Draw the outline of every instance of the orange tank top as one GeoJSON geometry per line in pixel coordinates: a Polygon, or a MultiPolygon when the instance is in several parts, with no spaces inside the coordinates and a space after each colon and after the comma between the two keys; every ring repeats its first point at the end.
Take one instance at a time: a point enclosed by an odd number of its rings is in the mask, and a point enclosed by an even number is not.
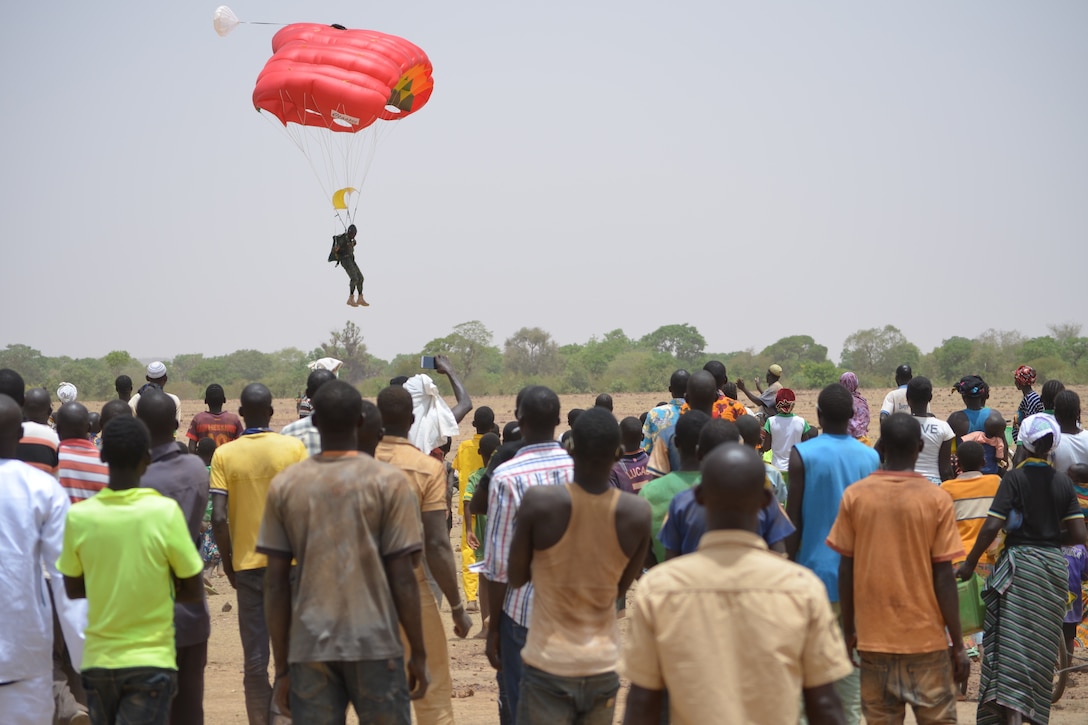
{"type": "Polygon", "coordinates": [[[622,492],[613,488],[602,494],[590,494],[576,484],[566,484],[571,500],[571,512],[567,528],[558,542],[549,549],[534,551],[531,570],[534,593],[532,615],[522,658],[526,664],[551,674],[567,677],[581,677],[615,671],[619,657],[619,640],[615,609],[618,585],[630,558],[623,551],[616,532],[616,507],[622,492]]]}

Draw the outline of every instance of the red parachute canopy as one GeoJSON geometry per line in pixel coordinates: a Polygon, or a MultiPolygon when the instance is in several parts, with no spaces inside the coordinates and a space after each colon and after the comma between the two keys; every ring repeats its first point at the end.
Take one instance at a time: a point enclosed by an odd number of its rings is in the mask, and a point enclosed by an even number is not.
{"type": "Polygon", "coordinates": [[[369,126],[377,120],[394,120],[414,113],[426,104],[433,90],[432,65],[425,53],[417,46],[399,37],[370,30],[341,30],[327,25],[300,23],[288,25],[276,33],[272,41],[273,55],[259,75],[252,95],[255,107],[275,115],[284,125],[317,126],[331,131],[353,133],[369,126]]]}

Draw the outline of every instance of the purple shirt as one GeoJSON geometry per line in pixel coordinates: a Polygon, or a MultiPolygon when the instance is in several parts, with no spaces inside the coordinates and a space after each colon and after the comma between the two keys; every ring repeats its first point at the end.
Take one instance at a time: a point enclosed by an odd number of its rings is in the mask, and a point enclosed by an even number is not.
{"type": "Polygon", "coordinates": [[[637,494],[644,484],[649,481],[650,475],[647,468],[650,455],[645,451],[640,449],[632,453],[625,453],[613,467],[610,476],[609,481],[612,486],[626,492],[637,494]]]}
{"type": "Polygon", "coordinates": [[[1067,562],[1068,572],[1068,582],[1069,590],[1075,597],[1070,610],[1065,616],[1063,621],[1067,623],[1079,623],[1083,620],[1084,606],[1082,591],[1083,582],[1088,580],[1088,550],[1082,545],[1062,546],[1061,550],[1067,562]]]}
{"type": "MultiPolygon", "coordinates": [[[[171,442],[151,448],[151,463],[141,479],[141,487],[154,489],[164,496],[174,499],[180,506],[196,551],[200,553],[199,540],[200,528],[207,505],[209,494],[209,473],[201,459],[195,455],[181,453],[177,443],[171,442]]],[[[198,603],[175,603],[175,638],[177,647],[186,647],[206,641],[210,635],[210,619],[206,599],[198,603]]]]}

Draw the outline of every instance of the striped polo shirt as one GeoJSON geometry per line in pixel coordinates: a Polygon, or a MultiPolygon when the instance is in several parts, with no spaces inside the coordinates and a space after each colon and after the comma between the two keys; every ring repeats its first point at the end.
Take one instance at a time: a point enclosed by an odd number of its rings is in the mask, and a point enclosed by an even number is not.
{"type": "Polygon", "coordinates": [[[79,438],[69,438],[60,442],[59,451],[59,481],[72,503],[77,503],[93,496],[108,485],[109,479],[109,470],[107,465],[101,461],[99,451],[92,441],[79,438]]]}
{"type": "Polygon", "coordinates": [[[31,421],[23,421],[23,435],[18,444],[16,458],[38,469],[56,476],[57,472],[57,455],[59,440],[56,433],[49,426],[31,421]]]}

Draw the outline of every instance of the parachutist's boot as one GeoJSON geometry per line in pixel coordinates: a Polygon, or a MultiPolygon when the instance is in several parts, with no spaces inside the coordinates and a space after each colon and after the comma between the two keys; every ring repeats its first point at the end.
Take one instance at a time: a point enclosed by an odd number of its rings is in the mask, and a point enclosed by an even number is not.
{"type": "Polygon", "coordinates": [[[368,302],[367,303],[363,297],[363,295],[360,291],[358,298],[356,306],[370,306],[368,302]]]}
{"type": "Polygon", "coordinates": [[[347,301],[347,305],[355,307],[359,306],[357,300],[356,302],[355,297],[353,294],[349,294],[347,301]]]}

